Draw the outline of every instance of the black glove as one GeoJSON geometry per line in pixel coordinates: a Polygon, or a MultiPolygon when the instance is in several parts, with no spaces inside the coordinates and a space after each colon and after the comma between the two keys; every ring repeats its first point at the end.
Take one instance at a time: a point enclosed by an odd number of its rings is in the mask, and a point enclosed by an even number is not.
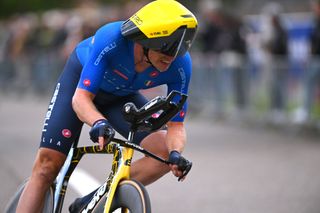
{"type": "Polygon", "coordinates": [[[98,143],[98,138],[101,136],[103,136],[106,140],[107,138],[106,142],[109,143],[114,136],[115,132],[111,125],[110,125],[106,119],[101,119],[94,122],[94,123],[89,133],[90,137],[90,138],[93,142],[98,143]]]}
{"type": "Polygon", "coordinates": [[[179,181],[185,177],[189,172],[190,171],[192,166],[192,162],[189,161],[182,156],[179,152],[174,150],[175,151],[171,151],[169,157],[169,163],[176,165],[177,165],[179,170],[182,171],[182,175],[178,178],[178,182],[179,181]]]}

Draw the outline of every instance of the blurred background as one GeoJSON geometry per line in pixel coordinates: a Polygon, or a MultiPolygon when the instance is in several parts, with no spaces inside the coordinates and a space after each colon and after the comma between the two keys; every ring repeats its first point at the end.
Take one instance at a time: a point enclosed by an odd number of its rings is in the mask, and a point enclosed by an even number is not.
{"type": "MultiPolygon", "coordinates": [[[[195,163],[186,183],[178,184],[170,174],[148,188],[155,212],[168,212],[271,213],[319,213],[320,185],[320,145],[319,141],[320,121],[320,0],[281,0],[277,1],[259,0],[180,0],[197,16],[199,23],[199,32],[191,50],[193,61],[193,69],[189,95],[189,108],[186,125],[188,132],[188,144],[184,154],[195,163]]],[[[119,0],[88,0],[50,1],[32,0],[24,1],[0,0],[0,175],[2,191],[0,195],[0,212],[16,188],[30,173],[37,148],[44,116],[56,81],[68,56],[79,41],[94,34],[97,28],[109,22],[126,19],[149,1],[119,0]]],[[[80,166],[100,181],[104,181],[105,171],[90,162],[80,166]]],[[[165,88],[142,91],[149,97],[163,93],[165,88]]],[[[81,142],[88,143],[87,129],[81,142]]],[[[76,194],[71,187],[70,193],[76,194]]]]}
{"type": "MultiPolygon", "coordinates": [[[[305,1],[282,0],[273,2],[262,0],[200,0],[196,1],[180,1],[196,14],[199,21],[199,33],[191,51],[193,59],[193,74],[190,89],[190,114],[198,116],[205,115],[217,120],[234,119],[238,121],[262,122],[272,125],[281,125],[318,130],[320,115],[320,63],[318,59],[320,52],[320,4],[317,0],[305,1]]],[[[46,1],[34,0],[23,3],[16,1],[2,0],[0,4],[0,95],[21,98],[28,94],[48,98],[68,56],[78,42],[94,33],[97,28],[105,23],[127,18],[148,1],[114,1],[100,0],[46,1]]]]}

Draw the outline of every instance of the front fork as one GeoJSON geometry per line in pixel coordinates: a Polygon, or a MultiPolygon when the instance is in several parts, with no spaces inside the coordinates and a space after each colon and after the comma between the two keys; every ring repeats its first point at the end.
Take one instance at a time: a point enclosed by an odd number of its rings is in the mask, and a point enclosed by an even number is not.
{"type": "Polygon", "coordinates": [[[129,148],[123,147],[118,147],[118,148],[114,156],[111,173],[107,181],[107,185],[108,191],[106,195],[107,199],[104,209],[104,213],[109,213],[114,196],[118,185],[122,180],[129,179],[130,177],[130,168],[134,151],[134,150],[129,148]]]}

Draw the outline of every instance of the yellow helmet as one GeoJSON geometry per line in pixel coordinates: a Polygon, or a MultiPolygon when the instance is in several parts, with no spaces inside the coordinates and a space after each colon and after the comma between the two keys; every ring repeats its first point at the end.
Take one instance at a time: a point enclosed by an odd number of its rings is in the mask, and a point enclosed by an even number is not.
{"type": "Polygon", "coordinates": [[[196,34],[198,22],[195,16],[190,11],[177,1],[171,0],[156,0],[144,6],[131,17],[122,24],[121,28],[121,32],[123,36],[140,44],[145,48],[154,50],[172,56],[184,55],[191,46],[196,34]]]}

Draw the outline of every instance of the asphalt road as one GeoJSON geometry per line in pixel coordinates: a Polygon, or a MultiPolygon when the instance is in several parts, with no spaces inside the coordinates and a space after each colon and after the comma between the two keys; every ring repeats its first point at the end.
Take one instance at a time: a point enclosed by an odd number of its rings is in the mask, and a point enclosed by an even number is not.
{"type": "MultiPolygon", "coordinates": [[[[184,155],[194,163],[193,169],[185,182],[179,183],[170,173],[152,185],[147,187],[152,201],[153,212],[215,213],[320,213],[320,142],[318,137],[296,134],[286,131],[276,131],[254,126],[248,127],[243,127],[236,124],[216,122],[198,119],[191,119],[187,121],[188,139],[188,144],[184,155]]],[[[0,175],[1,183],[0,204],[0,213],[4,208],[6,203],[16,188],[30,173],[34,156],[38,146],[44,116],[48,102],[41,100],[30,99],[26,98],[19,99],[0,100],[0,175]]],[[[102,182],[109,169],[110,158],[105,156],[85,157],[79,166],[98,180],[102,182]]],[[[66,205],[70,202],[77,194],[71,187],[67,194],[66,205]]],[[[86,128],[80,143],[88,143],[86,128]]]]}

